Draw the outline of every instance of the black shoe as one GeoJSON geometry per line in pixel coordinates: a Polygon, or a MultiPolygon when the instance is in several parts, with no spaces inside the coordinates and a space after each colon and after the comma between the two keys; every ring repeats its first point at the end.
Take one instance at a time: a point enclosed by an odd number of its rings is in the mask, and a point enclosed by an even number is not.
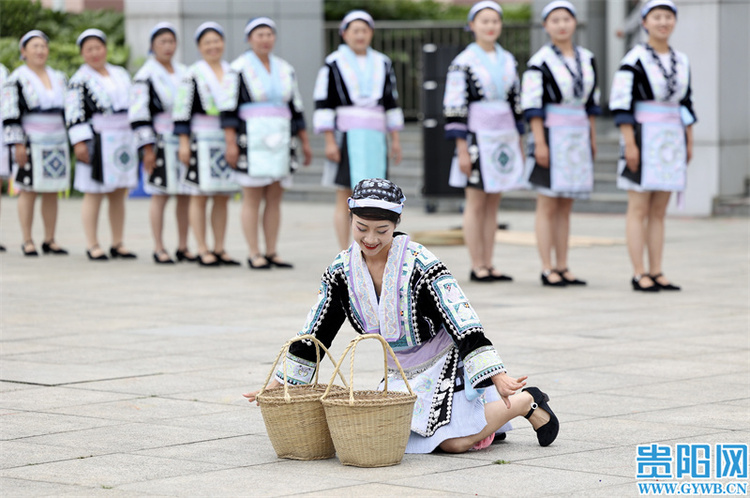
{"type": "Polygon", "coordinates": [[[495,433],[495,437],[491,443],[491,445],[493,445],[497,444],[506,439],[506,433],[502,432],[504,433],[495,433]]]}
{"type": "Polygon", "coordinates": [[[162,260],[159,256],[163,254],[168,256],[168,254],[166,250],[162,249],[161,251],[155,252],[153,254],[154,262],[158,264],[174,264],[174,262],[170,257],[166,260],[162,260]]]}
{"type": "Polygon", "coordinates": [[[6,247],[2,245],[0,245],[0,252],[6,252],[6,247]]]}
{"type": "Polygon", "coordinates": [[[673,283],[663,284],[659,283],[657,279],[664,275],[661,273],[654,275],[649,275],[649,276],[659,290],[674,291],[680,291],[682,287],[671,284],[673,283]]]}
{"type": "Polygon", "coordinates": [[[470,279],[471,281],[480,282],[491,282],[495,280],[493,276],[489,273],[486,275],[481,277],[477,276],[477,275],[473,269],[470,274],[470,279]]]}
{"type": "Polygon", "coordinates": [[[97,256],[93,256],[92,253],[93,250],[99,248],[99,247],[100,246],[96,245],[87,250],[86,253],[88,257],[89,260],[94,261],[107,261],[110,259],[106,256],[107,255],[103,253],[97,256]]]}
{"type": "Polygon", "coordinates": [[[488,267],[489,274],[493,281],[508,282],[512,282],[513,278],[510,276],[502,273],[498,275],[493,274],[494,267],[490,267],[489,269],[488,267]]]}
{"type": "Polygon", "coordinates": [[[268,254],[264,256],[270,265],[279,268],[283,268],[290,269],[294,267],[293,264],[276,259],[278,254],[274,253],[272,254],[268,254]]]}
{"type": "Polygon", "coordinates": [[[32,250],[28,251],[26,250],[26,246],[30,244],[33,248],[33,241],[30,240],[23,243],[21,247],[23,252],[24,256],[30,257],[34,257],[39,255],[35,247],[32,250]]]}
{"type": "Polygon", "coordinates": [[[136,259],[137,255],[131,252],[121,252],[122,243],[110,247],[110,256],[114,259],[120,258],[125,259],[136,259]]]}
{"type": "Polygon", "coordinates": [[[182,249],[178,249],[175,254],[177,261],[180,262],[184,261],[191,262],[197,262],[198,260],[198,256],[193,256],[191,257],[187,256],[188,250],[187,248],[183,250],[182,249]]]}
{"type": "Polygon", "coordinates": [[[250,269],[256,270],[263,269],[263,270],[272,268],[271,267],[271,263],[264,257],[263,257],[259,254],[252,257],[247,260],[250,269]],[[253,259],[257,259],[258,258],[263,258],[265,262],[264,264],[259,264],[257,265],[253,263],[253,259]]]}
{"type": "Polygon", "coordinates": [[[221,265],[228,266],[241,266],[240,262],[237,261],[230,258],[226,259],[222,256],[226,256],[226,252],[222,250],[221,252],[213,252],[213,254],[217,259],[221,265]]]}
{"type": "Polygon", "coordinates": [[[560,270],[554,270],[562,279],[567,285],[580,286],[586,286],[587,282],[576,278],[572,279],[568,279],[563,275],[570,270],[567,268],[560,270]]]}
{"type": "Polygon", "coordinates": [[[209,255],[213,255],[213,253],[209,252],[205,252],[207,253],[199,254],[197,258],[197,259],[199,266],[208,267],[217,267],[221,265],[221,263],[218,257],[212,262],[208,263],[204,261],[203,257],[209,255]]]}
{"type": "Polygon", "coordinates": [[[544,447],[549,446],[556,438],[559,432],[559,422],[556,416],[547,403],[550,397],[536,387],[528,387],[521,390],[529,392],[532,395],[534,402],[531,409],[525,416],[528,420],[536,408],[541,408],[550,415],[550,420],[544,425],[535,430],[539,444],[544,447]]]}
{"type": "Polygon", "coordinates": [[[561,276],[561,280],[556,282],[551,282],[548,277],[555,272],[549,269],[545,269],[541,275],[541,281],[543,286],[560,287],[566,287],[567,285],[566,281],[561,276]]]}
{"type": "Polygon", "coordinates": [[[634,291],[649,292],[658,292],[661,288],[652,280],[653,284],[652,286],[646,287],[641,286],[640,281],[643,277],[651,278],[647,275],[635,275],[631,281],[632,286],[634,291]]]}
{"type": "Polygon", "coordinates": [[[43,242],[42,247],[43,254],[47,254],[51,253],[57,255],[67,255],[68,251],[60,247],[52,247],[52,244],[54,244],[54,239],[43,242]]]}

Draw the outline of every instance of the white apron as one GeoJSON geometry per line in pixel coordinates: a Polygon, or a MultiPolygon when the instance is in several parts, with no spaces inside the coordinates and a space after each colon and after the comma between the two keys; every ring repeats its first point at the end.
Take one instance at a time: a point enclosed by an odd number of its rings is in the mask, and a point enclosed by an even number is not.
{"type": "Polygon", "coordinates": [[[684,191],[686,183],[686,140],[684,127],[681,120],[679,104],[675,103],[650,102],[636,102],[635,111],[635,121],[641,124],[641,187],[645,190],[672,191],[684,191]]]}
{"type": "Polygon", "coordinates": [[[178,160],[179,137],[172,133],[173,127],[173,123],[170,116],[165,113],[160,113],[154,117],[154,129],[157,135],[157,142],[156,146],[157,152],[156,167],[153,174],[149,175],[147,182],[149,187],[163,194],[172,195],[183,193],[180,187],[181,182],[180,177],[180,164],[178,160]]]}
{"type": "Polygon", "coordinates": [[[14,177],[20,188],[42,193],[63,191],[68,189],[70,185],[70,156],[66,130],[62,114],[53,114],[36,113],[23,116],[22,127],[29,140],[30,162],[23,166],[14,164],[14,177]]]}
{"type": "MultiPolygon", "coordinates": [[[[476,137],[479,159],[479,164],[484,191],[488,193],[496,193],[524,188],[525,182],[524,165],[517,131],[514,118],[508,103],[503,101],[495,102],[474,102],[469,105],[469,111],[468,128],[476,137]]],[[[467,177],[460,170],[458,163],[458,157],[454,156],[452,163],[449,184],[454,187],[462,188],[467,186],[467,177]]]]}
{"type": "Polygon", "coordinates": [[[267,103],[248,103],[242,105],[239,110],[239,116],[245,123],[247,155],[246,164],[238,164],[238,170],[246,170],[248,175],[255,178],[282,178],[290,174],[291,113],[287,106],[267,103]]]}
{"type": "Polygon", "coordinates": [[[191,147],[194,153],[190,159],[192,168],[188,169],[185,181],[197,186],[204,192],[231,192],[236,191],[238,187],[234,180],[234,176],[231,168],[225,160],[225,135],[220,123],[218,116],[196,115],[192,117],[191,127],[196,141],[191,147]]]}
{"type": "Polygon", "coordinates": [[[117,188],[135,188],[138,184],[138,164],[137,155],[132,132],[126,111],[107,115],[95,114],[92,119],[92,126],[95,132],[100,135],[102,171],[102,179],[105,186],[117,188]]]}
{"type": "Polygon", "coordinates": [[[550,154],[550,187],[553,192],[591,192],[593,188],[593,162],[590,138],[590,123],[583,106],[548,104],[545,108],[545,125],[549,133],[548,143],[550,154]]]}

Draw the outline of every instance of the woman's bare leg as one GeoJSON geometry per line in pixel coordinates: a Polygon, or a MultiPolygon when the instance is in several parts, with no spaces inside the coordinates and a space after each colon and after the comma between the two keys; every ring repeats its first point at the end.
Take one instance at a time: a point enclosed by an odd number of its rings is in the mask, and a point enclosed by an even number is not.
{"type": "Polygon", "coordinates": [[[487,258],[485,254],[485,250],[486,244],[484,239],[486,222],[486,209],[487,195],[483,190],[467,187],[465,190],[465,197],[466,203],[464,207],[463,218],[463,228],[464,240],[469,253],[472,269],[478,277],[483,277],[489,274],[486,264],[487,258]]]}
{"type": "Polygon", "coordinates": [[[82,205],[82,219],[87,247],[90,251],[92,256],[95,257],[105,253],[99,246],[97,232],[99,213],[101,202],[105,194],[91,193],[84,193],[82,205]]]}
{"type": "MultiPolygon", "coordinates": [[[[495,237],[497,230],[497,224],[498,210],[501,199],[501,193],[487,193],[484,205],[484,220],[482,230],[483,258],[484,256],[483,266],[488,269],[493,268],[493,257],[495,245],[495,237]]],[[[500,276],[500,272],[496,271],[495,274],[500,276]]]]}
{"type": "Polygon", "coordinates": [[[228,204],[230,196],[228,195],[215,195],[213,198],[213,204],[211,212],[211,222],[214,238],[214,252],[218,254],[223,254],[225,251],[225,241],[228,213],[228,204]]]}
{"type": "Polygon", "coordinates": [[[37,195],[35,192],[21,191],[19,197],[17,204],[18,214],[22,232],[24,251],[29,252],[35,250],[35,247],[32,238],[32,229],[34,209],[34,205],[37,195]]]}
{"type": "MultiPolygon", "coordinates": [[[[552,261],[552,249],[554,242],[555,227],[557,207],[557,198],[546,196],[541,194],[537,194],[537,198],[535,222],[535,233],[537,241],[537,246],[542,265],[542,270],[553,270],[552,261]]],[[[560,281],[561,277],[555,273],[550,273],[547,278],[550,282],[555,283],[560,281]]]]}
{"type": "MultiPolygon", "coordinates": [[[[150,200],[149,213],[153,237],[154,239],[154,253],[159,254],[164,251],[163,236],[164,213],[166,204],[170,198],[166,195],[152,195],[150,200]]],[[[165,255],[164,260],[165,260],[169,257],[165,255]]]]}
{"type": "MultiPolygon", "coordinates": [[[[554,243],[556,263],[556,269],[561,270],[568,268],[568,257],[571,213],[574,199],[566,198],[557,198],[557,205],[555,227],[555,239],[554,243]]],[[[568,271],[565,276],[570,280],[574,279],[573,274],[568,271]]]]}
{"type": "Polygon", "coordinates": [[[112,246],[117,248],[121,252],[127,252],[123,244],[125,216],[125,204],[128,192],[128,188],[119,188],[108,194],[108,198],[109,204],[108,209],[112,235],[112,246]]]}
{"type": "Polygon", "coordinates": [[[184,251],[189,258],[194,256],[188,252],[189,213],[190,196],[186,195],[176,195],[176,217],[178,232],[178,249],[184,251]]]}
{"type": "Polygon", "coordinates": [[[51,193],[42,193],[41,209],[45,235],[44,241],[51,244],[51,246],[55,249],[60,247],[54,242],[56,230],[56,226],[58,206],[58,195],[55,191],[51,193]]]}
{"type": "MultiPolygon", "coordinates": [[[[652,193],[650,207],[647,220],[646,239],[647,248],[649,263],[649,275],[655,275],[662,273],[662,264],[664,244],[665,224],[665,219],[667,208],[670,198],[671,192],[660,191],[652,193]]],[[[665,278],[658,279],[664,284],[669,283],[665,278]]]]}
{"type": "MultiPolygon", "coordinates": [[[[259,246],[259,236],[258,234],[260,205],[264,197],[264,192],[266,187],[243,187],[243,198],[241,214],[243,231],[245,236],[249,251],[249,256],[251,259],[261,254],[259,246]]],[[[264,264],[261,260],[252,262],[259,265],[264,264]]]]}
{"type": "MultiPolygon", "coordinates": [[[[639,192],[628,190],[628,204],[626,216],[626,238],[629,254],[635,275],[646,275],[643,255],[645,243],[645,233],[644,222],[648,215],[650,208],[650,204],[651,192],[639,192]]],[[[645,288],[653,286],[653,283],[647,278],[641,281],[640,285],[645,288]]]]}
{"type": "Polygon", "coordinates": [[[341,251],[348,248],[351,242],[350,224],[351,224],[349,216],[348,198],[352,195],[352,189],[338,188],[336,194],[336,203],[334,211],[334,226],[341,251]]]}
{"type": "Polygon", "coordinates": [[[265,205],[263,215],[263,224],[266,252],[267,255],[276,255],[278,238],[280,230],[281,216],[280,211],[284,190],[280,182],[274,182],[266,188],[265,205]]]}
{"type": "Polygon", "coordinates": [[[189,212],[190,227],[193,233],[197,243],[198,253],[204,263],[213,263],[216,259],[210,252],[207,245],[206,234],[206,208],[208,200],[208,196],[202,195],[194,195],[190,197],[189,212]]]}
{"type": "MultiPolygon", "coordinates": [[[[529,393],[524,391],[508,397],[512,408],[508,409],[503,401],[497,401],[485,404],[485,417],[488,423],[483,430],[477,434],[463,437],[448,439],[439,444],[442,450],[451,453],[462,453],[469,450],[477,443],[490,436],[511,420],[519,416],[525,416],[531,408],[533,397],[529,393]]],[[[543,409],[536,409],[529,420],[535,429],[547,423],[550,419],[549,415],[543,409]]]]}

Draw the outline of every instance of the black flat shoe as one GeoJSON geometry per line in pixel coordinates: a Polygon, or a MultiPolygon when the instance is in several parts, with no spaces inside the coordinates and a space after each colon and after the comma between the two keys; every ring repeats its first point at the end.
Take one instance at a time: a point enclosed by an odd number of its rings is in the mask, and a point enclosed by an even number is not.
{"type": "Polygon", "coordinates": [[[49,254],[49,253],[57,255],[68,255],[68,251],[60,247],[53,247],[52,244],[55,244],[54,240],[52,240],[43,242],[42,246],[42,250],[44,254],[49,254]]]}
{"type": "Polygon", "coordinates": [[[664,274],[660,273],[655,275],[649,275],[649,276],[659,290],[672,291],[680,291],[682,287],[671,284],[673,283],[663,284],[659,283],[657,279],[664,274]]]}
{"type": "Polygon", "coordinates": [[[198,256],[189,256],[187,255],[188,251],[187,249],[181,250],[183,249],[179,249],[177,250],[176,251],[175,256],[178,262],[186,261],[189,262],[197,262],[198,260],[198,256]]]}
{"type": "Polygon", "coordinates": [[[480,282],[491,282],[495,280],[492,275],[488,273],[487,275],[480,277],[476,274],[474,270],[472,270],[470,274],[470,279],[471,281],[480,282]]]}
{"type": "Polygon", "coordinates": [[[209,255],[213,255],[213,253],[209,252],[205,252],[207,253],[200,254],[198,255],[197,260],[199,266],[208,267],[218,267],[222,264],[221,263],[218,257],[212,262],[205,262],[203,258],[205,256],[209,255]]]}
{"type": "Polygon", "coordinates": [[[653,285],[648,287],[644,287],[640,284],[640,280],[644,277],[651,278],[647,275],[636,275],[632,278],[631,283],[634,291],[649,292],[657,292],[661,289],[652,279],[653,285]]]}
{"type": "Polygon", "coordinates": [[[110,248],[110,256],[114,259],[120,258],[125,259],[136,259],[137,255],[131,252],[124,252],[120,251],[122,244],[120,243],[110,248]]]}
{"type": "Polygon", "coordinates": [[[530,410],[525,416],[528,420],[536,408],[541,408],[550,415],[550,420],[545,424],[535,430],[539,444],[544,447],[549,446],[556,438],[559,432],[559,422],[556,416],[547,403],[550,397],[536,387],[528,387],[521,390],[527,392],[532,395],[534,402],[530,410]]]}
{"type": "Polygon", "coordinates": [[[495,433],[495,437],[491,443],[491,445],[493,445],[497,444],[506,439],[506,433],[502,432],[504,433],[495,433]]]}
{"type": "Polygon", "coordinates": [[[570,270],[567,268],[560,270],[554,270],[562,279],[567,285],[580,286],[586,286],[587,282],[576,278],[572,279],[568,279],[563,275],[570,270]]]}
{"type": "Polygon", "coordinates": [[[96,245],[86,250],[86,252],[87,256],[90,261],[108,261],[109,259],[106,254],[103,253],[97,256],[92,256],[92,251],[100,247],[96,245]]]}
{"type": "Polygon", "coordinates": [[[0,245],[0,252],[6,252],[7,249],[6,248],[4,245],[0,245]]]}
{"type": "Polygon", "coordinates": [[[162,249],[161,251],[155,252],[153,254],[154,262],[158,264],[173,264],[175,263],[172,259],[168,257],[168,254],[166,250],[162,249]],[[167,255],[168,259],[164,260],[163,260],[159,257],[162,255],[167,255]]]}
{"type": "Polygon", "coordinates": [[[33,250],[27,251],[25,246],[30,245],[34,248],[33,241],[30,240],[23,243],[21,247],[23,252],[24,256],[27,256],[34,257],[39,255],[36,249],[36,248],[31,249],[33,250]]]}
{"type": "Polygon", "coordinates": [[[271,268],[271,263],[264,257],[259,254],[257,255],[247,259],[247,261],[250,269],[257,270],[263,270],[271,268]],[[254,259],[258,259],[260,258],[264,259],[265,263],[263,264],[254,264],[253,261],[254,259]]]}
{"type": "Polygon", "coordinates": [[[293,264],[276,259],[278,254],[274,253],[272,254],[268,254],[264,256],[270,265],[279,268],[283,268],[290,269],[294,267],[293,264]]]}
{"type": "Polygon", "coordinates": [[[213,254],[217,259],[221,265],[228,266],[241,266],[240,262],[237,261],[230,258],[228,259],[224,258],[226,255],[225,250],[220,252],[213,252],[213,254]]]}
{"type": "Polygon", "coordinates": [[[510,276],[502,273],[497,275],[493,274],[494,267],[491,267],[487,270],[489,271],[489,275],[493,281],[508,282],[512,282],[513,278],[510,276]]]}
{"type": "Polygon", "coordinates": [[[543,286],[558,287],[566,287],[567,285],[566,281],[561,276],[561,280],[556,282],[551,282],[548,277],[555,272],[552,270],[547,269],[542,272],[541,277],[541,281],[543,286]]]}

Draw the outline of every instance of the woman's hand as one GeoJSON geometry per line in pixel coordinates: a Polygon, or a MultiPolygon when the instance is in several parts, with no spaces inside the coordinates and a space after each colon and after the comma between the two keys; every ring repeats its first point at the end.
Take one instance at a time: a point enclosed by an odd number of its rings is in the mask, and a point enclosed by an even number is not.
{"type": "Polygon", "coordinates": [[[402,147],[400,141],[399,132],[395,131],[391,133],[390,150],[390,157],[396,166],[401,163],[402,157],[402,147]]]}
{"type": "MultiPolygon", "coordinates": [[[[260,391],[261,390],[257,390],[252,392],[244,394],[242,395],[250,402],[257,402],[257,396],[260,391]]],[[[266,390],[275,389],[280,387],[283,385],[275,379],[266,387],[265,391],[266,390]]]]}
{"type": "Polygon", "coordinates": [[[325,133],[325,155],[328,160],[335,163],[339,163],[341,159],[339,147],[336,143],[335,138],[333,132],[329,131],[325,133]]]}
{"type": "Polygon", "coordinates": [[[191,147],[190,140],[188,135],[180,135],[179,141],[178,156],[179,161],[185,165],[189,167],[191,155],[191,147]]]}
{"type": "Polygon", "coordinates": [[[311,164],[313,156],[307,131],[303,129],[298,131],[298,137],[301,143],[302,148],[302,152],[304,157],[303,165],[307,166],[311,164]]]}
{"type": "Polygon", "coordinates": [[[457,150],[458,165],[461,172],[468,177],[471,175],[472,167],[472,163],[470,155],[467,149],[457,150]]]}
{"type": "Polygon", "coordinates": [[[535,163],[544,168],[549,168],[549,148],[546,143],[546,142],[542,140],[535,143],[534,150],[535,163]]]}
{"type": "Polygon", "coordinates": [[[21,167],[27,164],[28,160],[28,156],[25,144],[16,144],[14,148],[15,152],[15,162],[21,167]]]}
{"type": "Polygon", "coordinates": [[[153,174],[153,172],[156,166],[156,154],[154,150],[153,145],[149,144],[143,147],[143,165],[145,172],[149,175],[153,174]]]}
{"type": "Polygon", "coordinates": [[[640,152],[638,146],[634,143],[626,143],[625,148],[625,155],[626,165],[628,169],[634,173],[638,171],[640,163],[640,152]]]}
{"type": "Polygon", "coordinates": [[[88,145],[86,141],[75,143],[74,148],[74,154],[77,161],[86,164],[90,164],[90,160],[88,148],[88,145]]]}
{"type": "Polygon", "coordinates": [[[227,142],[225,152],[225,159],[227,163],[231,168],[236,169],[239,157],[239,145],[235,142],[227,142]]]}
{"type": "Polygon", "coordinates": [[[515,379],[509,376],[505,373],[499,373],[491,377],[493,383],[506,406],[509,410],[512,407],[508,398],[516,393],[520,389],[526,385],[527,376],[525,376],[515,379]]]}

